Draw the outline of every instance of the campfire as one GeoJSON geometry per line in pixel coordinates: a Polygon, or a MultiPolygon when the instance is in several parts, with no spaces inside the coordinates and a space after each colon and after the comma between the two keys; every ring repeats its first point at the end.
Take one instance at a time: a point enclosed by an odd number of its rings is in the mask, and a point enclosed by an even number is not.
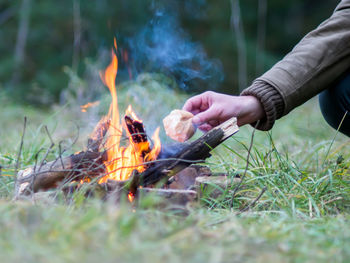
{"type": "MultiPolygon", "coordinates": [[[[86,150],[66,157],[58,156],[55,160],[28,168],[19,172],[17,177],[15,195],[15,199],[31,196],[40,191],[44,191],[54,188],[58,188],[67,193],[78,190],[84,184],[88,183],[105,191],[105,198],[112,198],[119,200],[121,196],[125,194],[131,203],[140,192],[155,192],[167,196],[174,196],[183,195],[195,199],[196,193],[193,189],[196,177],[211,175],[210,170],[197,166],[193,166],[187,169],[190,165],[201,162],[210,156],[210,151],[239,130],[235,118],[230,119],[193,142],[180,143],[174,146],[172,150],[168,151],[169,147],[161,145],[159,137],[159,128],[157,128],[152,137],[148,137],[143,122],[136,114],[130,104],[121,119],[119,111],[117,92],[115,82],[118,70],[118,58],[112,50],[112,59],[105,71],[100,74],[102,80],[111,93],[112,101],[107,115],[102,117],[89,137],[86,150]],[[123,140],[126,136],[127,140],[123,140]]],[[[115,51],[118,45],[114,40],[115,51]]],[[[89,105],[81,109],[85,110],[89,105]]]]}
{"type": "MultiPolygon", "coordinates": [[[[156,160],[161,148],[159,137],[159,127],[153,135],[154,144],[152,148],[145,132],[142,122],[133,111],[131,105],[129,105],[125,113],[124,122],[121,122],[119,114],[117,92],[115,84],[118,68],[118,59],[114,52],[112,52],[112,60],[110,64],[107,68],[104,73],[101,73],[101,78],[105,85],[109,88],[112,98],[112,103],[111,103],[108,115],[102,118],[98,126],[98,127],[106,125],[109,134],[105,142],[99,146],[100,150],[105,150],[108,159],[104,161],[104,163],[106,170],[106,175],[99,180],[99,183],[103,183],[110,179],[120,181],[129,179],[133,171],[143,172],[146,168],[145,162],[148,162],[156,160]],[[123,134],[123,130],[125,130],[130,142],[125,147],[120,145],[123,134]]],[[[114,40],[115,49],[117,50],[117,44],[114,40]]]]}

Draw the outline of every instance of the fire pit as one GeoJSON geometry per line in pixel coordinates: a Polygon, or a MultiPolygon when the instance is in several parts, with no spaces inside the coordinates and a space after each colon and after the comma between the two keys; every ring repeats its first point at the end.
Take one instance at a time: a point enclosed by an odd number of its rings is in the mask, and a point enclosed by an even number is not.
{"type": "Polygon", "coordinates": [[[109,88],[112,98],[108,115],[101,119],[90,136],[85,150],[67,157],[59,156],[53,161],[26,169],[18,173],[15,189],[15,199],[31,196],[36,193],[54,188],[58,188],[67,193],[71,193],[87,183],[99,188],[105,193],[103,198],[119,200],[121,196],[125,194],[131,202],[140,195],[150,192],[154,192],[171,199],[175,196],[180,196],[179,200],[194,200],[198,194],[194,191],[195,177],[208,176],[212,173],[206,168],[195,166],[185,169],[193,164],[202,162],[210,156],[210,151],[238,131],[237,120],[233,118],[220,125],[198,139],[192,142],[177,144],[169,152],[169,147],[162,146],[158,135],[159,127],[153,135],[152,140],[148,137],[142,121],[138,117],[130,105],[124,114],[124,118],[120,119],[115,81],[118,68],[118,58],[112,51],[112,61],[105,71],[101,76],[102,81],[109,88]],[[127,137],[127,143],[122,145],[122,136],[127,137]]]}

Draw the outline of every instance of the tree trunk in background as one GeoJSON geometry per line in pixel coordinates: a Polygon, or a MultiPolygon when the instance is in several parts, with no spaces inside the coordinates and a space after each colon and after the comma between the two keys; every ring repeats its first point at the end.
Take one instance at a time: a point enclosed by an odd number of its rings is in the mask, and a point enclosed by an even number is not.
{"type": "Polygon", "coordinates": [[[14,58],[14,69],[11,82],[13,88],[19,81],[20,81],[22,72],[21,67],[24,61],[25,55],[25,50],[27,39],[29,29],[30,17],[31,8],[32,0],[22,0],[22,3],[20,9],[19,25],[18,27],[17,38],[15,47],[14,58]]]}
{"type": "Polygon", "coordinates": [[[11,7],[9,8],[8,8],[1,13],[0,14],[0,26],[6,22],[11,18],[12,18],[15,13],[15,8],[11,7]]]}
{"type": "Polygon", "coordinates": [[[237,43],[238,69],[238,83],[239,91],[241,91],[247,87],[247,68],[245,40],[244,31],[241,20],[241,16],[239,0],[231,0],[231,16],[230,23],[237,43]]]}
{"type": "Polygon", "coordinates": [[[80,4],[80,0],[73,0],[73,13],[74,33],[73,51],[72,64],[72,70],[76,72],[78,67],[79,61],[80,48],[81,38],[81,19],[80,4]]]}
{"type": "Polygon", "coordinates": [[[265,47],[266,29],[267,8],[267,0],[259,0],[258,7],[258,11],[257,32],[257,36],[256,57],[256,76],[258,76],[263,73],[264,68],[265,64],[264,63],[264,59],[262,55],[264,51],[265,47]]]}

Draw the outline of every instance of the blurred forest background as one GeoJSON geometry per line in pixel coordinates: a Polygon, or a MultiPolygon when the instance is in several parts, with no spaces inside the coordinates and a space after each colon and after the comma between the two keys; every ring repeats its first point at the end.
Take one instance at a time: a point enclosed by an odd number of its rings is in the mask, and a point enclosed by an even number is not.
{"type": "Polygon", "coordinates": [[[91,64],[102,70],[109,62],[109,51],[112,46],[114,35],[118,40],[118,55],[120,59],[120,69],[117,82],[136,77],[138,73],[154,71],[162,72],[176,79],[180,87],[187,91],[196,92],[212,89],[228,93],[237,93],[281,58],[308,32],[330,16],[339,1],[335,0],[322,1],[316,0],[231,0],[221,1],[199,0],[120,0],[116,1],[108,0],[89,1],[71,0],[54,1],[50,0],[0,0],[0,89],[17,101],[44,106],[59,102],[73,75],[85,76],[91,64]]]}

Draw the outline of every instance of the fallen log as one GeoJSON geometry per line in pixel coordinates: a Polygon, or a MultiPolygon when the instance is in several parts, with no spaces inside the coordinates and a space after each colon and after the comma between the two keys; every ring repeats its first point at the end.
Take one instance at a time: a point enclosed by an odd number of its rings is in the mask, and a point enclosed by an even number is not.
{"type": "Polygon", "coordinates": [[[164,179],[169,178],[182,170],[192,164],[202,162],[207,158],[211,156],[210,151],[238,131],[237,119],[234,117],[211,130],[195,141],[194,142],[182,144],[181,150],[180,150],[170,158],[157,160],[154,164],[150,165],[140,176],[140,185],[145,186],[155,184],[164,179]]]}

